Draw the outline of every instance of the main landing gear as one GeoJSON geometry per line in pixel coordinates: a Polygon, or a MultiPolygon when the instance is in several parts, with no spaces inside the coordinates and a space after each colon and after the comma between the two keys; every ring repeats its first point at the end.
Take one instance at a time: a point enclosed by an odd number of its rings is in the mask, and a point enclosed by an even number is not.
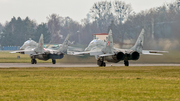
{"type": "Polygon", "coordinates": [[[124,64],[125,66],[129,66],[129,61],[126,61],[125,59],[124,64]]]}
{"type": "Polygon", "coordinates": [[[103,61],[97,60],[97,65],[98,63],[99,67],[104,67],[102,66],[106,67],[106,63],[103,61]]]}
{"type": "Polygon", "coordinates": [[[31,64],[37,64],[37,61],[35,59],[31,59],[31,64]]]}
{"type": "Polygon", "coordinates": [[[56,64],[56,60],[54,59],[52,59],[52,64],[56,64]]]}

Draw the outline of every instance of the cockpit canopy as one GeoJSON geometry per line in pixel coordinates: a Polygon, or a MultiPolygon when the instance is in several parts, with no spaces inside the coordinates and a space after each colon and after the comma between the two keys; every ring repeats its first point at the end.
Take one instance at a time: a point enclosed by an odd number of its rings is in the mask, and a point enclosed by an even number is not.
{"type": "Polygon", "coordinates": [[[85,50],[85,51],[89,51],[93,49],[93,48],[97,48],[104,47],[105,46],[105,42],[103,40],[97,39],[93,39],[95,40],[92,40],[88,46],[85,50]]]}
{"type": "Polygon", "coordinates": [[[38,45],[39,44],[34,41],[30,39],[31,40],[28,40],[25,42],[24,43],[21,47],[20,49],[23,50],[29,48],[34,48],[38,46],[38,45]]]}
{"type": "Polygon", "coordinates": [[[57,50],[61,47],[62,47],[62,44],[58,44],[60,45],[55,45],[47,47],[50,49],[57,50]]]}

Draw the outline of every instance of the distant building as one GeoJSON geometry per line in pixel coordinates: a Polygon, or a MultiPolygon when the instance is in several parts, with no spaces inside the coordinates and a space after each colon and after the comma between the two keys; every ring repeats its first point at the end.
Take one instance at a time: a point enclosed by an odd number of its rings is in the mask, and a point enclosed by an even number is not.
{"type": "Polygon", "coordinates": [[[93,34],[93,39],[97,38],[101,40],[106,40],[106,37],[108,37],[108,33],[99,33],[97,34],[93,34]]]}

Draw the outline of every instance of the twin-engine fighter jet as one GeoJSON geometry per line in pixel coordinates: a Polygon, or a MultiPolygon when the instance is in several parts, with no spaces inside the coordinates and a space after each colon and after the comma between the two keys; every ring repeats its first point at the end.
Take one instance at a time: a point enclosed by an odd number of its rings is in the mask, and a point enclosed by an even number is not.
{"type": "Polygon", "coordinates": [[[24,43],[20,49],[21,50],[10,52],[13,53],[28,54],[30,56],[31,60],[31,64],[35,64],[37,63],[36,58],[40,60],[45,60],[45,61],[49,59],[52,59],[52,63],[55,64],[56,64],[56,59],[61,59],[63,58],[65,54],[67,54],[68,43],[69,37],[69,33],[67,36],[64,42],[62,42],[64,43],[60,45],[58,49],[54,49],[46,48],[48,49],[44,48],[43,34],[41,34],[39,41],[39,43],[34,42],[36,41],[31,40],[31,39],[25,42],[24,43]]]}
{"type": "Polygon", "coordinates": [[[92,40],[89,45],[85,50],[84,52],[73,52],[72,55],[82,55],[89,54],[91,56],[95,56],[96,60],[97,60],[97,64],[100,66],[106,66],[106,63],[104,61],[115,63],[118,63],[120,61],[124,61],[124,65],[127,66],[129,66],[129,60],[138,60],[140,58],[140,54],[153,55],[163,55],[158,53],[166,53],[166,51],[162,51],[146,50],[141,50],[143,49],[144,33],[145,32],[143,28],[135,44],[132,48],[128,49],[118,49],[113,47],[113,41],[112,32],[110,29],[109,34],[107,38],[107,41],[105,41],[97,39],[92,40]]]}

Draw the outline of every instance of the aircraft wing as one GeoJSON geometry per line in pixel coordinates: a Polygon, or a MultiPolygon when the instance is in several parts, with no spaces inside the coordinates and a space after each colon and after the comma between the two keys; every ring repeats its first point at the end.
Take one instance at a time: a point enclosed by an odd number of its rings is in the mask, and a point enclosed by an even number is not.
{"type": "Polygon", "coordinates": [[[111,56],[115,54],[101,54],[103,55],[98,55],[101,57],[111,56]]]}
{"type": "Polygon", "coordinates": [[[130,51],[134,51],[130,49],[124,49],[114,48],[114,51],[117,52],[121,52],[125,53],[130,51]]]}
{"type": "Polygon", "coordinates": [[[157,51],[157,50],[144,50],[142,52],[143,55],[163,55],[162,53],[168,53],[168,51],[157,51]],[[161,53],[161,54],[160,53],[161,53]]]}
{"type": "Polygon", "coordinates": [[[105,54],[100,51],[88,51],[86,52],[74,52],[70,54],[73,55],[79,55],[79,56],[88,54],[92,56],[97,56],[102,57],[111,56],[115,54],[105,54]]]}
{"type": "Polygon", "coordinates": [[[13,51],[9,53],[17,53],[24,54],[33,55],[33,56],[42,54],[44,53],[37,53],[33,51],[35,50],[16,50],[18,51],[13,51]]]}
{"type": "MultiPolygon", "coordinates": [[[[168,51],[164,51],[152,50],[142,50],[142,55],[164,55],[161,53],[168,53],[168,51]]],[[[120,51],[125,53],[126,52],[132,51],[134,50],[127,49],[123,49],[114,48],[116,51],[120,51]]]]}
{"type": "Polygon", "coordinates": [[[99,55],[100,55],[104,54],[100,51],[87,51],[83,52],[74,52],[70,55],[84,55],[88,54],[92,56],[99,55]]]}
{"type": "Polygon", "coordinates": [[[16,50],[18,51],[13,51],[9,53],[19,53],[24,54],[26,52],[32,51],[30,50],[16,50]]]}

